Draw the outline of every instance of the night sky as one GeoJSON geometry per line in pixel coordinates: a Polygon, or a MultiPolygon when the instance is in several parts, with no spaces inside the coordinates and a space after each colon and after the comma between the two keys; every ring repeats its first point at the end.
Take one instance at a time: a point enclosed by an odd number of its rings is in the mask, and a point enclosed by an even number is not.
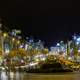
{"type": "Polygon", "coordinates": [[[22,30],[22,34],[25,36],[29,36],[29,37],[33,36],[35,40],[36,39],[42,39],[40,40],[45,41],[45,45],[48,46],[54,45],[57,42],[61,40],[67,41],[66,40],[66,39],[70,39],[73,34],[75,33],[79,33],[80,31],[80,23],[79,10],[77,8],[78,6],[75,2],[75,6],[70,0],[65,1],[63,0],[55,0],[57,1],[49,0],[9,0],[5,2],[4,1],[4,0],[0,2],[0,16],[2,19],[4,24],[8,26],[7,27],[11,29],[14,28],[20,29],[22,30]]]}

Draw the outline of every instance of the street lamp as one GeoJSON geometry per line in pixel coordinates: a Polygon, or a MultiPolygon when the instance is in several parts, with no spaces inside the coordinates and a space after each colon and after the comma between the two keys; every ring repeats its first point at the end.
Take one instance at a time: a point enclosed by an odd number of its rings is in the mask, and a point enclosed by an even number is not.
{"type": "Polygon", "coordinates": [[[13,43],[15,40],[15,38],[12,38],[13,43]]]}
{"type": "Polygon", "coordinates": [[[80,37],[79,37],[75,40],[78,42],[80,42],[80,37]]]}
{"type": "Polygon", "coordinates": [[[20,44],[20,41],[18,39],[17,44],[20,44]]]}
{"type": "Polygon", "coordinates": [[[11,36],[11,49],[14,49],[14,44],[17,44],[15,42],[15,38],[12,38],[11,36]]]}
{"type": "Polygon", "coordinates": [[[2,52],[4,56],[4,44],[5,38],[9,35],[6,33],[2,33],[1,39],[2,47],[2,52]]]}
{"type": "Polygon", "coordinates": [[[3,33],[3,36],[4,38],[7,37],[8,34],[7,33],[3,33]]]}
{"type": "Polygon", "coordinates": [[[60,46],[60,43],[57,43],[57,46],[60,46]]]}

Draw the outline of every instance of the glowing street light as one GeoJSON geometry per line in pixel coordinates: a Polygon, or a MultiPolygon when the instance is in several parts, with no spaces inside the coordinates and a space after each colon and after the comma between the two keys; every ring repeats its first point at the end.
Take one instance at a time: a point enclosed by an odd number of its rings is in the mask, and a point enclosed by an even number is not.
{"type": "Polygon", "coordinates": [[[3,37],[7,37],[8,34],[7,33],[3,33],[3,37]]]}
{"type": "Polygon", "coordinates": [[[77,38],[77,36],[74,35],[73,38],[75,41],[77,38]]]}
{"type": "Polygon", "coordinates": [[[60,46],[60,43],[57,43],[57,46],[60,46]]]}
{"type": "Polygon", "coordinates": [[[12,41],[15,41],[15,38],[12,38],[12,41]]]}
{"type": "Polygon", "coordinates": [[[77,45],[79,45],[79,42],[76,42],[77,45]]]}
{"type": "Polygon", "coordinates": [[[77,42],[80,42],[80,37],[78,37],[77,40],[77,42]]]}
{"type": "Polygon", "coordinates": [[[18,39],[17,44],[20,44],[20,41],[18,39]]]}

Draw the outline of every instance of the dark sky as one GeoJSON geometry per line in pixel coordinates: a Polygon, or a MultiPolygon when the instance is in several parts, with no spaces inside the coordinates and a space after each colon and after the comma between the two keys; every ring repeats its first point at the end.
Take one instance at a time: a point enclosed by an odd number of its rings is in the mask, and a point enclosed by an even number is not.
{"type": "Polygon", "coordinates": [[[80,32],[80,19],[79,15],[78,2],[77,5],[75,1],[75,5],[71,0],[65,0],[67,1],[61,0],[54,0],[56,1],[52,0],[8,0],[4,1],[4,0],[0,2],[0,16],[2,19],[4,24],[6,24],[11,28],[17,28],[21,29],[23,34],[27,36],[32,36],[36,39],[40,39],[46,42],[46,45],[55,45],[53,44],[60,40],[65,40],[71,37],[71,35],[75,33],[75,32],[78,33],[80,32]]]}

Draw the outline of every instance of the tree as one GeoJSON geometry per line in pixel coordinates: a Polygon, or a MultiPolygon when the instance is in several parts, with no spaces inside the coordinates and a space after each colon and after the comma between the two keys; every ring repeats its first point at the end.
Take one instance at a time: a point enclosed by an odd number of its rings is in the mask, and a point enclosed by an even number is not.
{"type": "Polygon", "coordinates": [[[15,50],[14,50],[10,51],[11,52],[7,55],[11,58],[14,58],[12,57],[17,56],[17,51],[15,50]]]}
{"type": "Polygon", "coordinates": [[[50,51],[46,48],[42,50],[43,55],[44,54],[48,54],[49,52],[50,51]]]}
{"type": "Polygon", "coordinates": [[[26,56],[26,51],[23,49],[18,49],[17,54],[18,55],[22,57],[26,56]]]}

